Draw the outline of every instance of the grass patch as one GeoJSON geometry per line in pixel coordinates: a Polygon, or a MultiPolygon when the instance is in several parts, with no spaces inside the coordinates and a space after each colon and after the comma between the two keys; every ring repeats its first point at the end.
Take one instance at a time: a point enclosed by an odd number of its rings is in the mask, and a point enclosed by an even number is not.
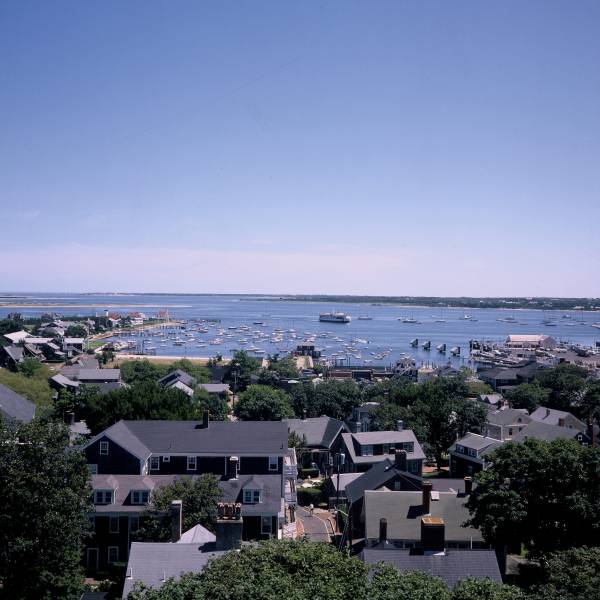
{"type": "Polygon", "coordinates": [[[57,370],[52,370],[46,365],[42,364],[41,366],[33,376],[28,377],[20,373],[16,373],[0,367],[0,383],[35,403],[37,408],[46,409],[52,408],[52,390],[47,379],[57,373],[57,370]]]}

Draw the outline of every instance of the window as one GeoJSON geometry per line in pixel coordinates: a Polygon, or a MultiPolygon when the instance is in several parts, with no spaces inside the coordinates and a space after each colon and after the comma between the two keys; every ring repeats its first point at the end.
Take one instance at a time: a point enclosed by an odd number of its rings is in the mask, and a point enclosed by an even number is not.
{"type": "Polygon", "coordinates": [[[119,558],[119,550],[118,546],[109,546],[108,549],[108,562],[111,563],[118,562],[119,558]]]}
{"type": "Polygon", "coordinates": [[[261,534],[271,534],[272,530],[272,518],[269,516],[266,517],[265,516],[261,517],[261,534]]]}
{"type": "Polygon", "coordinates": [[[513,428],[511,427],[509,427],[508,431],[508,435],[511,436],[513,435],[513,428]]]}
{"type": "Polygon", "coordinates": [[[477,454],[476,450],[472,449],[473,448],[468,448],[468,455],[472,457],[476,457],[477,455],[477,454]]]}
{"type": "Polygon", "coordinates": [[[130,516],[129,527],[130,532],[134,533],[138,531],[139,527],[139,517],[137,516],[130,516]]]}
{"type": "Polygon", "coordinates": [[[112,490],[94,490],[94,504],[100,505],[105,504],[111,504],[113,500],[112,501],[113,494],[112,490]]]}
{"type": "Polygon", "coordinates": [[[463,454],[465,453],[465,449],[462,445],[458,445],[457,443],[456,447],[456,451],[463,454]]]}
{"type": "Polygon", "coordinates": [[[364,456],[373,456],[373,446],[371,445],[364,445],[362,446],[361,447],[361,455],[364,456]]]}
{"type": "Polygon", "coordinates": [[[268,460],[269,462],[268,470],[271,471],[277,471],[279,467],[279,461],[277,456],[269,456],[268,460]]]}
{"type": "Polygon", "coordinates": [[[260,490],[252,490],[248,489],[244,490],[244,494],[243,499],[244,504],[253,504],[260,503],[260,490]]]}
{"type": "Polygon", "coordinates": [[[107,441],[103,441],[101,442],[100,443],[100,455],[108,455],[109,453],[109,444],[107,441]]]}
{"type": "Polygon", "coordinates": [[[151,471],[155,471],[160,470],[160,457],[158,456],[154,456],[150,457],[150,469],[151,471]]]}
{"type": "Polygon", "coordinates": [[[132,504],[147,504],[149,500],[149,491],[145,490],[132,490],[132,496],[131,500],[132,504]]]}
{"type": "Polygon", "coordinates": [[[96,520],[94,516],[90,516],[89,519],[90,531],[94,533],[95,533],[95,524],[96,520]]]}
{"type": "Polygon", "coordinates": [[[109,516],[109,533],[119,533],[119,517],[115,517],[111,516],[110,518],[109,516]]]}
{"type": "Polygon", "coordinates": [[[96,464],[88,464],[88,469],[90,473],[90,474],[94,475],[98,474],[98,465],[96,464]]]}
{"type": "Polygon", "coordinates": [[[582,434],[578,434],[577,436],[577,440],[581,442],[582,440],[583,442],[583,438],[582,434]]]}
{"type": "Polygon", "coordinates": [[[411,473],[418,473],[419,471],[419,462],[417,461],[409,461],[409,469],[411,473]]]}
{"type": "Polygon", "coordinates": [[[379,542],[385,542],[387,539],[387,521],[385,518],[381,518],[379,522],[379,542]]]}
{"type": "Polygon", "coordinates": [[[382,449],[382,453],[385,454],[389,454],[390,452],[390,444],[383,444],[382,449]]]}
{"type": "Polygon", "coordinates": [[[187,470],[196,470],[197,466],[197,461],[195,456],[188,456],[187,459],[187,470]]]}
{"type": "Polygon", "coordinates": [[[164,463],[170,463],[170,456],[163,456],[162,459],[164,463]]]}

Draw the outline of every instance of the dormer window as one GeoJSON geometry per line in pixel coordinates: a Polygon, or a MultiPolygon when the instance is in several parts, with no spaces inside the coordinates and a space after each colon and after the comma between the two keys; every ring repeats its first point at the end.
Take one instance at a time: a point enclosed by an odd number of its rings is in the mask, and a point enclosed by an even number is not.
{"type": "Polygon", "coordinates": [[[361,448],[361,456],[373,456],[373,446],[371,445],[362,445],[361,448]]]}
{"type": "Polygon", "coordinates": [[[468,455],[472,457],[476,457],[477,455],[477,453],[475,449],[469,448],[466,450],[468,451],[468,455]]]}
{"type": "Polygon", "coordinates": [[[99,445],[99,451],[100,455],[104,455],[105,456],[109,454],[109,443],[106,441],[101,441],[99,445]]]}
{"type": "Polygon", "coordinates": [[[137,505],[147,504],[149,500],[149,490],[133,490],[131,497],[131,503],[137,505]]]}
{"type": "Polygon", "coordinates": [[[113,500],[113,490],[94,490],[94,504],[101,505],[112,504],[113,500]]]}
{"type": "Polygon", "coordinates": [[[245,489],[243,495],[243,504],[255,504],[260,503],[260,490],[245,489]]]}

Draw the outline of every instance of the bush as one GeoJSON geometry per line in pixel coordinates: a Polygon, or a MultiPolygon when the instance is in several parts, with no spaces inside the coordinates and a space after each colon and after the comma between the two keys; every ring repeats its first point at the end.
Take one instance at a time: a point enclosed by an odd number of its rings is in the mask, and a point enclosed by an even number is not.
{"type": "Polygon", "coordinates": [[[298,488],[297,493],[298,504],[305,506],[310,504],[317,505],[321,503],[323,499],[322,493],[320,489],[316,488],[298,488]]]}
{"type": "Polygon", "coordinates": [[[318,477],[319,475],[319,469],[317,468],[312,467],[308,468],[305,468],[299,469],[299,478],[303,479],[314,478],[318,477]]]}

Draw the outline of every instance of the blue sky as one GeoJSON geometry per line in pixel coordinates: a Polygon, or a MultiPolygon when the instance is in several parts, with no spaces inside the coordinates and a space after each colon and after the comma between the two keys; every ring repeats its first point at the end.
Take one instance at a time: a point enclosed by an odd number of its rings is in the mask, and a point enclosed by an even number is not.
{"type": "Polygon", "coordinates": [[[10,290],[71,291],[111,290],[134,291],[487,295],[600,295],[600,5],[597,1],[350,2],[213,1],[32,2],[9,0],[0,3],[0,289],[10,290]]]}

